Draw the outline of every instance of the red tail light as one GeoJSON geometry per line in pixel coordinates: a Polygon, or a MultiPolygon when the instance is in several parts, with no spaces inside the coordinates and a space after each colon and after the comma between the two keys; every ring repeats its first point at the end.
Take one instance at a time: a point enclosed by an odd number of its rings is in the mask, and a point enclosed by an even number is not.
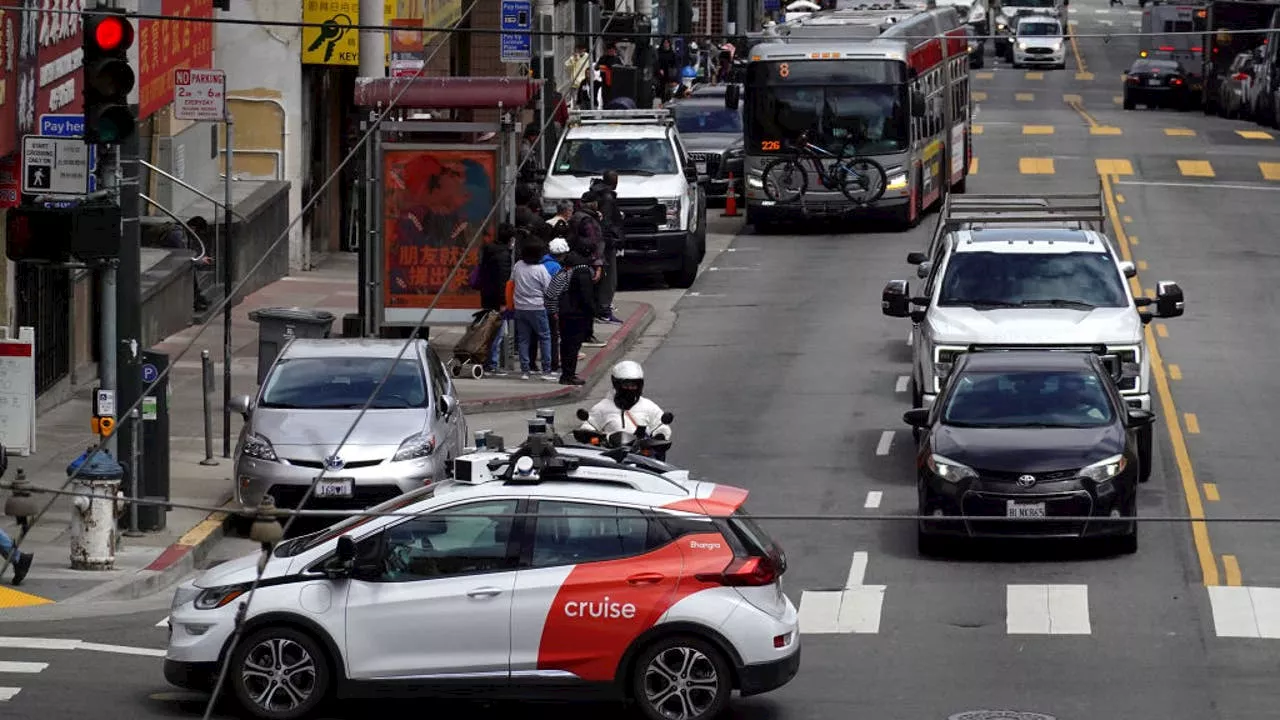
{"type": "MultiPolygon", "coordinates": [[[[1196,53],[1202,53],[1203,51],[1203,47],[1196,46],[1198,47],[1193,47],[1191,48],[1191,52],[1196,53]]],[[[1266,41],[1264,39],[1264,45],[1266,41]]]]}
{"type": "Polygon", "coordinates": [[[779,576],[777,564],[772,558],[763,556],[755,556],[744,558],[735,558],[718,574],[700,574],[696,575],[697,580],[706,583],[714,583],[726,586],[766,586],[775,583],[779,576]]]}
{"type": "Polygon", "coordinates": [[[1175,50],[1174,46],[1159,46],[1158,50],[1164,52],[1172,52],[1175,50]]]}
{"type": "Polygon", "coordinates": [[[1236,74],[1232,76],[1232,79],[1238,81],[1244,81],[1250,77],[1245,73],[1241,72],[1236,74]]]}
{"type": "Polygon", "coordinates": [[[1180,85],[1184,82],[1181,78],[1174,78],[1171,80],[1171,84],[1177,86],[1175,85],[1180,85]]]}

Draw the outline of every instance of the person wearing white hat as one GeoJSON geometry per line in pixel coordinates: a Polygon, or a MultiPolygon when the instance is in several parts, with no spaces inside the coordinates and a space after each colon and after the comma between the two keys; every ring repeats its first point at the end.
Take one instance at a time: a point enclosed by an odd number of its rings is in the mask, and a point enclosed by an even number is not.
{"type": "MultiPolygon", "coordinates": [[[[558,298],[544,297],[551,333],[551,347],[550,368],[553,373],[561,371],[560,354],[560,335],[558,311],[558,298]]],[[[548,253],[543,259],[543,264],[552,278],[564,271],[563,264],[564,257],[569,253],[570,248],[567,239],[557,237],[551,240],[548,253]]]]}

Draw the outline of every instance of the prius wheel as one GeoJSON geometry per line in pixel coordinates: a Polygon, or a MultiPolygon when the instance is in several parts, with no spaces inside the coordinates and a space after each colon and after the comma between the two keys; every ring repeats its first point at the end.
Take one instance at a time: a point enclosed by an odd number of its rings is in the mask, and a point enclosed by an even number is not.
{"type": "Polygon", "coordinates": [[[678,636],[660,640],[640,654],[635,664],[631,681],[633,698],[645,716],[651,720],[709,720],[720,714],[727,706],[732,692],[731,670],[721,651],[702,639],[690,636],[678,636]]]}
{"type": "Polygon", "coordinates": [[[328,664],[321,646],[308,635],[287,627],[261,629],[242,639],[237,645],[231,659],[229,673],[235,697],[251,716],[263,720],[293,720],[311,715],[326,698],[331,681],[328,664]]]}

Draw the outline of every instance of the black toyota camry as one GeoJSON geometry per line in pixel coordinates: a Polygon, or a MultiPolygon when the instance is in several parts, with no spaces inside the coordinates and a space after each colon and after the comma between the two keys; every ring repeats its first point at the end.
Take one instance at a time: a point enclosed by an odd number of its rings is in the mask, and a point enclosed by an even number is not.
{"type": "Polygon", "coordinates": [[[917,461],[920,516],[958,518],[940,521],[920,520],[917,538],[921,554],[934,554],[949,537],[1106,537],[1123,553],[1137,550],[1137,522],[1054,519],[1077,517],[1136,517],[1138,477],[1137,431],[1155,422],[1152,412],[1128,408],[1116,389],[1116,364],[1098,352],[1012,351],[967,352],[958,358],[938,400],[928,409],[908,410],[903,419],[921,432],[917,461]],[[1031,519],[994,521],[995,517],[1031,519]]]}

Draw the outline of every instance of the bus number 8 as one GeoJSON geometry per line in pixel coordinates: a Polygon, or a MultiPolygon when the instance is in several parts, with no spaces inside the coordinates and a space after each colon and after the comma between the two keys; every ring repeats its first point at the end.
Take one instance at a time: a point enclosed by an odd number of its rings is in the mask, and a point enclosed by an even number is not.
{"type": "Polygon", "coordinates": [[[778,73],[780,77],[785,78],[789,77],[790,72],[789,63],[781,63],[778,69],[778,73]]]}

